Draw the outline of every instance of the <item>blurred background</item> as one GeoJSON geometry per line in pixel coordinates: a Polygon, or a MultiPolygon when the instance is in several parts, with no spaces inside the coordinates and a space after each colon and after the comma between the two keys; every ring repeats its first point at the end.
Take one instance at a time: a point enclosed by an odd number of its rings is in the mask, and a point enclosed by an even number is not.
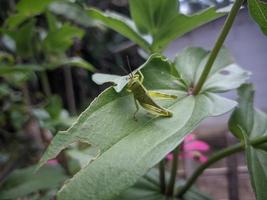
{"type": "MultiPolygon", "coordinates": [[[[136,68],[145,61],[140,54],[138,47],[134,44],[115,32],[90,19],[82,12],[85,7],[96,7],[103,10],[109,9],[129,16],[128,0],[69,0],[61,7],[50,0],[51,4],[48,9],[43,9],[41,5],[15,6],[20,0],[0,0],[0,145],[0,192],[7,192],[8,199],[51,199],[64,180],[77,172],[84,161],[86,153],[82,144],[74,145],[70,150],[60,154],[58,158],[36,175],[32,174],[35,165],[52,138],[58,131],[68,128],[77,117],[107,85],[101,86],[96,85],[91,79],[91,75],[95,72],[123,75],[126,73],[118,66],[126,66],[126,59],[128,55],[132,67],[136,68]],[[52,182],[46,177],[52,174],[56,177],[52,182]],[[27,20],[21,24],[20,22],[26,16],[27,20]]],[[[266,63],[267,41],[255,23],[251,21],[245,6],[240,13],[226,43],[240,66],[253,72],[252,79],[256,86],[256,105],[266,111],[265,97],[267,96],[266,83],[267,68],[266,63]]],[[[198,183],[201,189],[212,195],[215,199],[246,200],[254,199],[242,155],[235,155],[215,166],[204,174],[198,183]]],[[[167,57],[172,58],[181,50],[188,46],[200,46],[210,50],[226,18],[222,17],[195,30],[178,39],[170,45],[164,53],[167,57]]],[[[227,115],[211,120],[206,120],[196,132],[196,137],[208,142],[211,148],[209,154],[236,141],[227,134],[227,115]]],[[[191,14],[211,6],[221,8],[231,4],[229,0],[181,0],[179,10],[185,14],[191,14]]],[[[185,161],[185,167],[179,172],[188,176],[198,166],[195,161],[185,161]]],[[[235,98],[235,93],[228,93],[228,97],[235,98]]]]}

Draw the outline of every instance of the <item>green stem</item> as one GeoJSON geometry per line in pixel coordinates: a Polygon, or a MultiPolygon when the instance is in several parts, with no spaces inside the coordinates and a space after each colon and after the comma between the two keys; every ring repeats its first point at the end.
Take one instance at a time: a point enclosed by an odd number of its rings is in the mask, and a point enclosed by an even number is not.
{"type": "Polygon", "coordinates": [[[167,187],[166,195],[169,196],[173,196],[173,193],[175,185],[177,171],[178,165],[178,159],[179,151],[179,147],[178,147],[173,150],[173,158],[171,172],[169,183],[167,187]]]}
{"type": "Polygon", "coordinates": [[[47,97],[50,96],[51,96],[51,91],[49,81],[47,75],[48,74],[44,71],[41,71],[40,74],[41,83],[45,94],[47,97]]]}
{"type": "MultiPolygon", "coordinates": [[[[203,164],[199,166],[189,179],[187,181],[185,185],[184,185],[181,190],[180,188],[177,194],[177,197],[182,197],[193,184],[197,179],[203,172],[206,169],[219,160],[230,155],[244,150],[244,145],[243,143],[239,143],[224,149],[216,153],[209,158],[208,161],[203,164]]],[[[256,146],[267,142],[267,135],[265,136],[259,137],[254,139],[250,141],[250,143],[252,146],[256,146]]]]}
{"type": "Polygon", "coordinates": [[[200,78],[193,91],[194,95],[197,95],[201,90],[201,89],[205,82],[211,70],[217,56],[228,34],[233,24],[235,18],[239,10],[242,5],[244,0],[236,0],[227,18],[219,36],[211,52],[208,60],[205,66],[200,78]]]}
{"type": "Polygon", "coordinates": [[[166,189],[165,176],[165,161],[164,159],[160,161],[159,166],[159,170],[160,186],[162,194],[165,194],[166,189]]]}

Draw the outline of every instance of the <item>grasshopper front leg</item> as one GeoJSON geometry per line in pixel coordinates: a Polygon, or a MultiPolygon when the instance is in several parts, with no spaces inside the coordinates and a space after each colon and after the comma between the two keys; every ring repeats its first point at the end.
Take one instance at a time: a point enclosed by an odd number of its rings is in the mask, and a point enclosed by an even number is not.
{"type": "Polygon", "coordinates": [[[137,121],[136,114],[138,113],[139,109],[138,101],[134,98],[135,106],[136,106],[136,110],[134,114],[134,120],[137,121]]]}

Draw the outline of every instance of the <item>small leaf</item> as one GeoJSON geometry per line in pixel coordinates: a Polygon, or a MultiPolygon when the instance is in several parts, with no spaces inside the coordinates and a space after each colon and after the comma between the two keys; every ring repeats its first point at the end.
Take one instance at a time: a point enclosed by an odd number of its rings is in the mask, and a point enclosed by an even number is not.
{"type": "Polygon", "coordinates": [[[257,200],[263,200],[267,199],[267,193],[265,185],[267,181],[267,172],[266,168],[267,162],[267,153],[262,146],[254,146],[250,144],[250,140],[263,136],[267,137],[267,118],[266,114],[258,110],[253,107],[253,100],[254,92],[253,88],[251,84],[247,84],[240,87],[239,92],[239,106],[233,113],[230,119],[229,123],[229,127],[232,133],[242,140],[245,144],[247,165],[249,170],[251,182],[255,192],[257,200]]]}
{"type": "Polygon", "coordinates": [[[65,57],[63,58],[59,58],[58,57],[59,61],[53,62],[48,64],[49,68],[48,66],[49,69],[54,69],[61,66],[66,65],[74,67],[78,67],[83,68],[89,71],[95,71],[95,67],[91,64],[82,58],[80,57],[65,57]]]}
{"type": "Polygon", "coordinates": [[[261,28],[262,32],[266,35],[267,35],[267,3],[260,0],[248,0],[248,6],[250,13],[250,14],[252,17],[258,24],[261,28]]]}

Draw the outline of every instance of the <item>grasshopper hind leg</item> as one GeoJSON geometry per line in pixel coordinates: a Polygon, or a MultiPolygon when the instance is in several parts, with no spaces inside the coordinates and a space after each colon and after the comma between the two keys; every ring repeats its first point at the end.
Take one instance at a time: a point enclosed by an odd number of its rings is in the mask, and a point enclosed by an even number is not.
{"type": "Polygon", "coordinates": [[[158,107],[148,104],[143,103],[141,104],[144,109],[145,109],[150,113],[154,115],[156,115],[166,117],[172,117],[173,113],[168,110],[163,108],[158,107]]]}

